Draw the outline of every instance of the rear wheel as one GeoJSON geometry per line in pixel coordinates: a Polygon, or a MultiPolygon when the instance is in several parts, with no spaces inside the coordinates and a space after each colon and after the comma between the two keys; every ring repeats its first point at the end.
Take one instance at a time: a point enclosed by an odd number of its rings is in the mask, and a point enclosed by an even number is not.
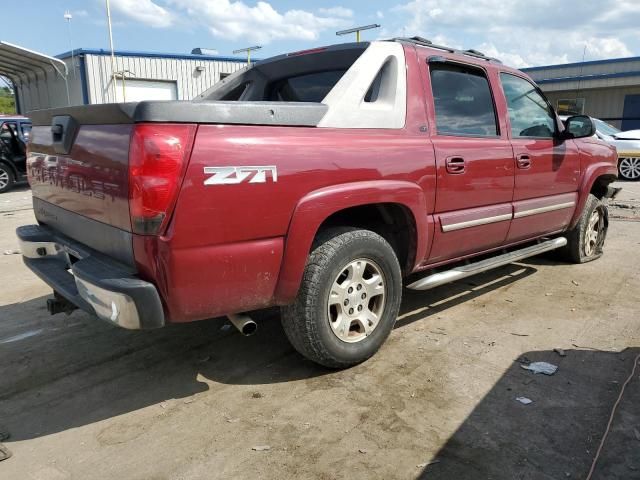
{"type": "Polygon", "coordinates": [[[3,193],[11,189],[15,181],[14,177],[13,172],[6,164],[0,163],[0,193],[3,193]]]}
{"type": "Polygon", "coordinates": [[[640,179],[640,157],[625,157],[620,159],[618,166],[619,175],[622,179],[635,181],[640,179]]]}
{"type": "Polygon", "coordinates": [[[296,350],[306,357],[322,365],[333,368],[344,368],[363,362],[374,354],[386,340],[396,320],[401,300],[401,270],[394,251],[384,238],[371,231],[352,229],[340,229],[326,233],[310,254],[299,293],[294,303],[282,309],[282,323],[287,336],[296,350]]]}
{"type": "Polygon", "coordinates": [[[591,193],[588,198],[579,221],[573,229],[567,235],[568,245],[562,250],[566,259],[575,263],[585,263],[599,258],[603,253],[603,249],[608,227],[608,214],[606,205],[591,193]]]}

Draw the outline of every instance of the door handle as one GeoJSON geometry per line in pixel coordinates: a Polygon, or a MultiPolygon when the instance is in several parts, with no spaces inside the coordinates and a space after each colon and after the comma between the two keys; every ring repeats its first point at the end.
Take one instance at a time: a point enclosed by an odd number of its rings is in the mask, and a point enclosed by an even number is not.
{"type": "Polygon", "coordinates": [[[517,156],[517,165],[519,169],[529,169],[531,166],[531,159],[529,155],[525,154],[521,154],[517,156]]]}
{"type": "Polygon", "coordinates": [[[464,158],[460,157],[448,157],[445,161],[446,171],[451,174],[463,174],[466,168],[466,164],[464,158]]]}

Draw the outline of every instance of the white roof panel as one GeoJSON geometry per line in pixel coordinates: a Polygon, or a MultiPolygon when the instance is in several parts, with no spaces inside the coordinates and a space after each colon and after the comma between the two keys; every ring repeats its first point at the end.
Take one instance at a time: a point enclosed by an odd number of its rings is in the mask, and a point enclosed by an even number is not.
{"type": "Polygon", "coordinates": [[[62,60],[27,49],[4,41],[0,41],[0,74],[8,77],[14,80],[28,78],[30,75],[35,76],[44,72],[53,70],[63,77],[67,78],[68,72],[66,64],[62,60]]]}

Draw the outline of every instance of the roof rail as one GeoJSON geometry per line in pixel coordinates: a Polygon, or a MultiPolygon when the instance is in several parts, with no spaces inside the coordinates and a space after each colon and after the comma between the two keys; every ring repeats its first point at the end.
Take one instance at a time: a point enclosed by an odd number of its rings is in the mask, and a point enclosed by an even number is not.
{"type": "Polygon", "coordinates": [[[406,42],[418,45],[441,50],[451,53],[459,54],[498,63],[503,63],[498,59],[487,56],[475,49],[459,50],[454,48],[435,44],[429,40],[418,36],[412,37],[395,37],[389,40],[391,41],[406,42]]]}

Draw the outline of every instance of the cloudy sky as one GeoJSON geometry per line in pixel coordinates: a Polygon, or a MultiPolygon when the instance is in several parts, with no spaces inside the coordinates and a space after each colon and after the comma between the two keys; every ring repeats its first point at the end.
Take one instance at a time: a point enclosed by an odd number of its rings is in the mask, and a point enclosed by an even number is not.
{"type": "MultiPolygon", "coordinates": [[[[437,42],[457,47],[474,48],[502,59],[505,63],[518,67],[580,61],[584,53],[587,60],[640,55],[640,0],[445,0],[358,0],[313,1],[273,0],[268,1],[238,0],[111,0],[115,49],[179,53],[190,52],[195,46],[216,49],[223,55],[230,55],[233,49],[256,44],[264,46],[259,56],[263,57],[345,40],[335,36],[335,31],[356,25],[379,23],[383,27],[364,34],[366,39],[419,35],[437,42]]],[[[63,15],[66,9],[72,13],[71,36],[74,48],[108,48],[104,0],[31,0],[24,2],[12,1],[3,6],[3,18],[0,39],[53,55],[69,50],[70,41],[63,15]]]]}

